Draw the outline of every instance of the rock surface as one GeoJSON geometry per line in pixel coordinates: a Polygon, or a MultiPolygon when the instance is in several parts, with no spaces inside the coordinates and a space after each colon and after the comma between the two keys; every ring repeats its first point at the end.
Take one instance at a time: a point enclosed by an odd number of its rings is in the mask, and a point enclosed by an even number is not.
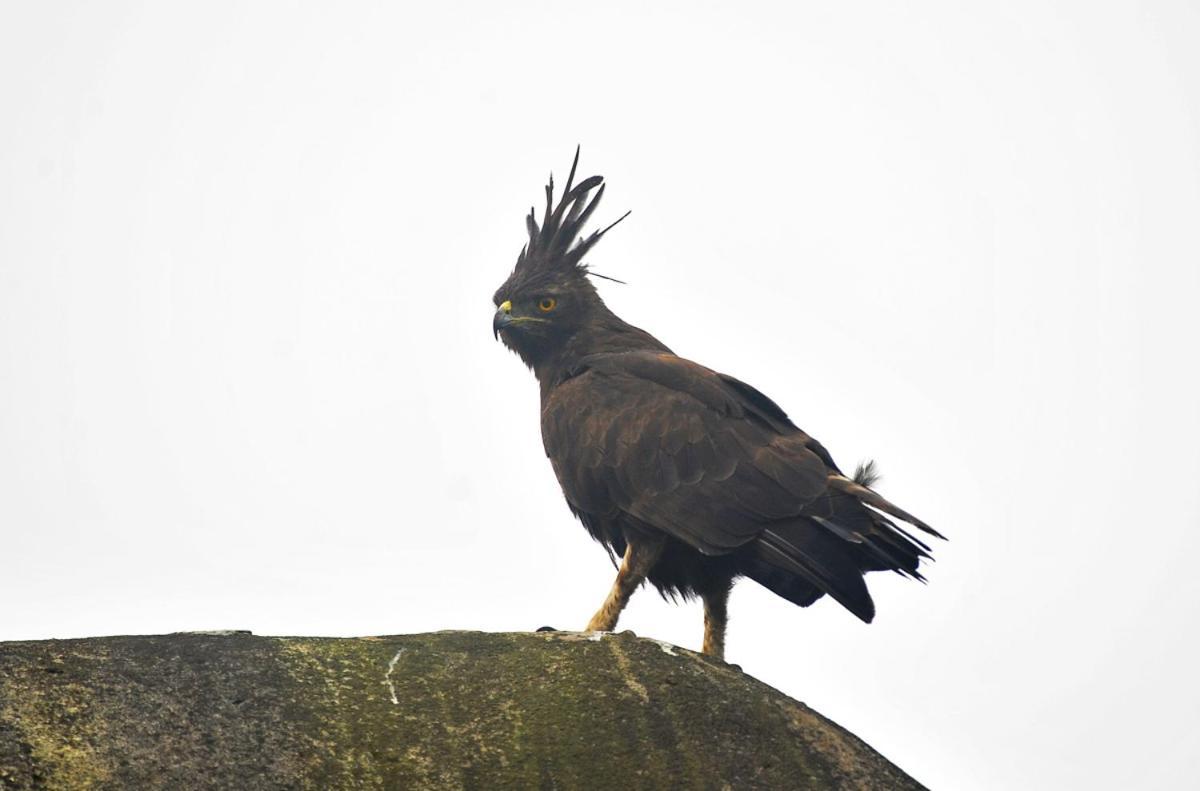
{"type": "Polygon", "coordinates": [[[601,636],[562,632],[498,634],[455,632],[371,638],[277,638],[229,632],[0,643],[0,788],[104,789],[408,789],[918,789],[922,787],[856,737],[813,711],[728,665],[628,633],[601,636]]]}

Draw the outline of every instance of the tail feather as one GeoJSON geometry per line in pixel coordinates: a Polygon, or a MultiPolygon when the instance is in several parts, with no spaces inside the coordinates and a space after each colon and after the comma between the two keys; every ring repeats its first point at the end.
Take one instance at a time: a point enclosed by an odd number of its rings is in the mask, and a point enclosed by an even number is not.
{"type": "MultiPolygon", "coordinates": [[[[753,545],[755,559],[771,567],[792,573],[832,597],[861,619],[869,623],[874,617],[874,605],[863,579],[861,570],[856,560],[854,546],[809,520],[801,518],[776,523],[762,533],[753,545]]],[[[750,575],[755,579],[752,569],[750,575]]]]}
{"type": "Polygon", "coordinates": [[[924,578],[918,570],[920,558],[928,556],[907,542],[902,542],[885,532],[880,532],[867,539],[866,543],[873,555],[868,561],[878,561],[868,566],[864,563],[864,571],[883,570],[891,570],[903,575],[923,582],[924,578]]]}
{"type": "MultiPolygon", "coordinates": [[[[884,498],[864,484],[856,480],[860,473],[856,472],[856,479],[852,480],[840,475],[831,475],[829,481],[831,488],[853,495],[863,503],[884,513],[906,522],[928,533],[944,540],[945,537],[921,520],[905,511],[884,498]]],[[[860,468],[864,478],[873,482],[879,478],[872,462],[866,465],[866,470],[860,468]]]]}
{"type": "Polygon", "coordinates": [[[756,550],[742,557],[740,564],[740,572],[782,598],[802,607],[810,606],[825,595],[824,590],[804,577],[796,574],[780,566],[768,562],[761,557],[762,553],[756,550]]]}

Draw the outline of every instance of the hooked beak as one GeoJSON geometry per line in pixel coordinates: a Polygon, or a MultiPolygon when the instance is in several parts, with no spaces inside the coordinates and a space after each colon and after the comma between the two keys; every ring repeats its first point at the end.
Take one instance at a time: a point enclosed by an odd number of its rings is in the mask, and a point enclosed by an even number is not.
{"type": "Polygon", "coordinates": [[[514,322],[511,315],[512,306],[511,301],[504,301],[497,309],[494,315],[493,322],[493,330],[494,336],[497,340],[501,331],[514,322]]]}

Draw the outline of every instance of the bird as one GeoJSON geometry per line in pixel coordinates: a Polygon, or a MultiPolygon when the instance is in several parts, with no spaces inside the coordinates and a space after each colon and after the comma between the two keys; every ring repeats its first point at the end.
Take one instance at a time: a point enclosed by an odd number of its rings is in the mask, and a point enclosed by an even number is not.
{"type": "Polygon", "coordinates": [[[545,189],[546,206],[539,222],[533,207],[526,218],[527,239],[509,276],[494,293],[493,334],[531,369],[539,385],[542,444],[571,512],[607,551],[617,569],[615,582],[584,630],[611,633],[634,592],[648,580],[665,598],[702,599],[704,616],[702,653],[724,660],[729,595],[736,580],[747,578],[803,608],[827,595],[864,622],[872,622],[876,608],[863,578],[867,571],[890,571],[924,582],[919,566],[932,558],[930,545],[916,535],[945,536],[876,492],[878,473],[873,460],[845,475],[822,444],[795,425],[780,406],[751,385],[679,356],[648,332],[621,319],[604,302],[591,278],[615,279],[590,271],[584,257],[628,212],[603,229],[583,234],[607,187],[600,175],[574,182],[580,154],[578,147],[565,185],[556,203],[553,173],[545,189]]]}

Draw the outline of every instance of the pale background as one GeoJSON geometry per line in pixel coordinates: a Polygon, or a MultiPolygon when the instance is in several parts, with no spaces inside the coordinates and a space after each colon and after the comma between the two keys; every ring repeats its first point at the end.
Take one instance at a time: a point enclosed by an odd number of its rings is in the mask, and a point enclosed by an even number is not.
{"type": "MultiPolygon", "coordinates": [[[[631,285],[600,284],[610,306],[687,356],[751,382],[775,398],[846,466],[871,455],[883,466],[882,492],[947,533],[925,586],[873,574],[879,618],[868,628],[828,600],[802,611],[747,582],[734,591],[729,660],[841,722],[933,789],[1183,788],[1200,773],[1199,500],[1200,12],[1194,3],[794,4],[436,4],[25,3],[0,6],[0,640],[242,627],[263,634],[362,635],[453,629],[580,628],[605,594],[613,569],[568,513],[539,444],[535,380],[491,335],[491,297],[523,244],[523,214],[582,142],[582,171],[610,178],[600,222],[634,210],[590,260],[631,285]]],[[[702,629],[699,606],[674,607],[643,591],[620,626],[695,649],[702,629]]]]}

